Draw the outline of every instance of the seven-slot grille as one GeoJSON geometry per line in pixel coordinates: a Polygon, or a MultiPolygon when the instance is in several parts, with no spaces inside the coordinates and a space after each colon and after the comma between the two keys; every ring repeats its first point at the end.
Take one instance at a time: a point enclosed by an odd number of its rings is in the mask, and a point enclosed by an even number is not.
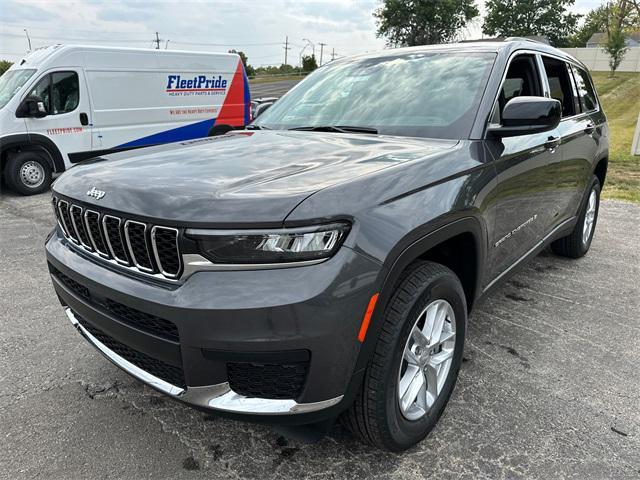
{"type": "Polygon", "coordinates": [[[171,279],[178,278],[182,268],[180,251],[178,245],[178,229],[148,224],[104,213],[53,197],[53,206],[60,229],[74,243],[90,253],[148,274],[158,274],[171,279]]]}

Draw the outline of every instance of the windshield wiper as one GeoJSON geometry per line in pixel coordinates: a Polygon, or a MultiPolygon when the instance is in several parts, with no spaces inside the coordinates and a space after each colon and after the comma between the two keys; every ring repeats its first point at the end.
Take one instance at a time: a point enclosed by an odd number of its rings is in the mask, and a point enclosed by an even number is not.
{"type": "Polygon", "coordinates": [[[312,131],[327,132],[350,133],[356,133],[377,134],[378,130],[374,128],[369,127],[355,126],[339,126],[327,125],[325,126],[307,126],[290,128],[289,130],[300,131],[312,131]]]}

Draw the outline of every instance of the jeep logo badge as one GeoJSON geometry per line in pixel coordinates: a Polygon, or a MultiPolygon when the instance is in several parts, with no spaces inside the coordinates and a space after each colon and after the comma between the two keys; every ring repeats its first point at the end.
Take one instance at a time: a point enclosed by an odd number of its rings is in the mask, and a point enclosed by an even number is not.
{"type": "Polygon", "coordinates": [[[91,190],[87,191],[87,196],[93,197],[97,200],[101,199],[105,196],[106,192],[99,190],[94,187],[91,190]]]}

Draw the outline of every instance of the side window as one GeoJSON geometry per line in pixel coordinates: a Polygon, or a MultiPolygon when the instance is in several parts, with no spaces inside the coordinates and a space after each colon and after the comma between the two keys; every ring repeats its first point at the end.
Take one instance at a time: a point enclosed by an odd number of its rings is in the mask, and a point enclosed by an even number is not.
{"type": "Polygon", "coordinates": [[[552,98],[560,101],[562,108],[562,117],[567,117],[577,114],[575,100],[572,87],[572,81],[566,62],[549,57],[543,56],[543,62],[549,85],[551,96],[552,98]]]}
{"type": "Polygon", "coordinates": [[[584,111],[589,111],[596,110],[598,106],[596,96],[588,74],[587,72],[580,68],[573,67],[573,70],[583,110],[584,111]]]}
{"type": "Polygon", "coordinates": [[[71,112],[77,108],[79,101],[79,82],[77,73],[73,72],[56,72],[52,74],[51,86],[52,94],[52,110],[53,114],[59,114],[71,112]]]}
{"type": "Polygon", "coordinates": [[[542,89],[540,83],[540,78],[536,64],[534,55],[519,55],[512,60],[510,64],[503,84],[498,97],[498,103],[494,109],[492,123],[500,123],[504,107],[509,100],[519,96],[542,96],[542,89]]]}
{"type": "Polygon", "coordinates": [[[37,96],[41,98],[49,115],[54,115],[71,112],[77,108],[79,101],[79,80],[76,72],[55,72],[47,75],[39,81],[29,94],[29,96],[37,96]]]}

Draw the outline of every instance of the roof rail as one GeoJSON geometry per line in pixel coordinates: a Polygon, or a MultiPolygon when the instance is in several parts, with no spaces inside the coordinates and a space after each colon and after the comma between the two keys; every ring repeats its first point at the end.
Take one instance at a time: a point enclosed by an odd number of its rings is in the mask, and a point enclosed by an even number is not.
{"type": "Polygon", "coordinates": [[[509,37],[501,39],[506,42],[509,41],[523,41],[549,45],[548,44],[547,42],[546,42],[530,38],[524,37],[509,37]]]}

